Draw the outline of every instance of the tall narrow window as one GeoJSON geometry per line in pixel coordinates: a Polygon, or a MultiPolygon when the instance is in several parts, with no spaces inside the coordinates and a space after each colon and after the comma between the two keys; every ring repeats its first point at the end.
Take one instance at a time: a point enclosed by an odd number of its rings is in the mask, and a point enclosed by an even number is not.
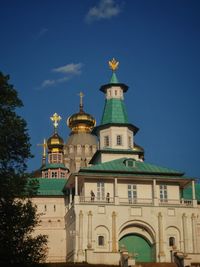
{"type": "Polygon", "coordinates": [[[165,185],[160,185],[160,201],[163,202],[167,202],[168,196],[167,190],[167,186],[165,185]]]}
{"type": "Polygon", "coordinates": [[[97,185],[97,200],[105,200],[105,189],[104,182],[98,182],[97,185]]]}
{"type": "Polygon", "coordinates": [[[98,236],[98,246],[104,246],[105,243],[104,236],[98,236]]]}
{"type": "Polygon", "coordinates": [[[57,178],[57,172],[52,172],[52,178],[57,178]]]}
{"type": "Polygon", "coordinates": [[[175,238],[173,237],[169,237],[169,246],[174,246],[175,244],[175,238]]]}
{"type": "Polygon", "coordinates": [[[109,147],[109,136],[104,136],[104,147],[109,147]]]}
{"type": "Polygon", "coordinates": [[[116,144],[120,146],[122,145],[122,135],[117,135],[116,140],[116,144]]]}
{"type": "Polygon", "coordinates": [[[137,199],[137,185],[135,184],[129,184],[128,187],[128,199],[129,203],[136,203],[137,199]]]}

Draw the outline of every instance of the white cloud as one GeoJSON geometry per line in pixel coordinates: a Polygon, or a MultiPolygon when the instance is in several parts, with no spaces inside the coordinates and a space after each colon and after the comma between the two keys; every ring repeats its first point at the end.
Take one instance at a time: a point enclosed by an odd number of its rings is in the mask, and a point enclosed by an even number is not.
{"type": "Polygon", "coordinates": [[[42,88],[47,87],[55,85],[56,81],[57,80],[51,80],[47,79],[49,80],[44,80],[42,83],[41,87],[44,87],[42,88]]]}
{"type": "Polygon", "coordinates": [[[83,65],[82,63],[76,63],[78,64],[72,63],[70,64],[69,64],[52,69],[52,72],[54,72],[62,75],[63,77],[52,79],[47,79],[43,81],[40,87],[43,88],[54,86],[55,86],[60,83],[63,83],[69,80],[75,76],[81,74],[83,65]]]}
{"type": "Polygon", "coordinates": [[[51,71],[60,73],[69,74],[76,75],[81,73],[81,69],[83,66],[83,64],[81,63],[76,63],[78,64],[70,63],[72,64],[68,64],[57,68],[55,68],[51,71]]]}
{"type": "Polygon", "coordinates": [[[91,8],[88,12],[86,16],[86,20],[87,22],[91,22],[95,20],[108,19],[112,18],[112,17],[116,16],[121,12],[121,8],[120,7],[116,2],[115,0],[100,0],[99,4],[98,5],[91,8]]]}

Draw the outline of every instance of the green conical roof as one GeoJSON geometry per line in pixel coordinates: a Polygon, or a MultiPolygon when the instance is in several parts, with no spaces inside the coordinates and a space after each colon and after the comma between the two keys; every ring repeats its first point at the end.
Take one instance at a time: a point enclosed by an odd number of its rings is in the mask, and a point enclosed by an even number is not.
{"type": "Polygon", "coordinates": [[[102,118],[101,123],[101,124],[116,123],[122,123],[120,124],[128,123],[128,118],[127,113],[125,107],[124,101],[121,99],[117,99],[113,98],[111,99],[106,99],[102,118]]]}
{"type": "Polygon", "coordinates": [[[115,73],[116,72],[113,72],[110,82],[111,84],[115,84],[119,83],[119,82],[115,73]]]}

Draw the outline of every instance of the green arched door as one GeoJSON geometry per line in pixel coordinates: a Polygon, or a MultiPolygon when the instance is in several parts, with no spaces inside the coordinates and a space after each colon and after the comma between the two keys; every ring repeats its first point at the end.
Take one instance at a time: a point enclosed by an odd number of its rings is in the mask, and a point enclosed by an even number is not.
{"type": "Polygon", "coordinates": [[[121,238],[119,242],[119,247],[123,245],[125,246],[129,253],[137,253],[138,255],[136,259],[137,262],[152,262],[155,260],[154,257],[154,251],[153,247],[146,239],[139,235],[134,234],[130,234],[121,238]]]}

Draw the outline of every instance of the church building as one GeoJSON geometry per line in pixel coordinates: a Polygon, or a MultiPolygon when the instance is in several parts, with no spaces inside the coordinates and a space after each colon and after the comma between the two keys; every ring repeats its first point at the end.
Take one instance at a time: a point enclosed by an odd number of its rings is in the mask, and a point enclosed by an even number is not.
{"type": "Polygon", "coordinates": [[[38,212],[42,214],[40,224],[36,229],[36,233],[48,234],[48,262],[86,262],[96,264],[118,265],[124,250],[137,262],[172,262],[174,253],[183,256],[186,265],[200,263],[200,186],[196,183],[194,178],[189,177],[182,172],[173,169],[150,164],[144,160],[144,149],[135,142],[139,128],[129,121],[124,100],[124,96],[128,89],[127,85],[118,81],[116,73],[119,63],[114,59],[108,62],[112,72],[110,83],[100,86],[100,91],[105,94],[105,104],[100,125],[96,126],[96,122],[93,116],[85,112],[83,108],[83,94],[80,92],[80,103],[79,112],[72,115],[67,119],[67,125],[72,131],[65,144],[58,132],[58,125],[61,118],[56,112],[51,118],[54,128],[53,135],[46,141],[42,145],[44,149],[43,154],[42,167],[34,174],[39,183],[39,190],[33,201],[37,206],[38,212]],[[48,158],[46,154],[46,148],[48,152],[48,158]]]}

